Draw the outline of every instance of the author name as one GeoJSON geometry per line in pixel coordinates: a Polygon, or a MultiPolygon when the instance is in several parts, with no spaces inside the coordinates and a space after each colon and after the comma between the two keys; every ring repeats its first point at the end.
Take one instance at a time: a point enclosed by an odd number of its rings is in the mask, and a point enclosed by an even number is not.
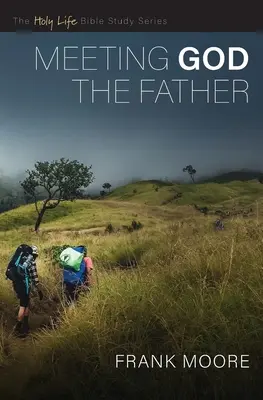
{"type": "Polygon", "coordinates": [[[176,369],[178,367],[187,369],[192,368],[199,368],[203,369],[212,368],[220,369],[225,368],[233,368],[246,369],[250,368],[249,355],[245,354],[238,355],[234,354],[225,355],[219,354],[212,356],[207,354],[195,355],[188,355],[184,354],[179,357],[175,354],[144,355],[136,356],[132,354],[119,354],[115,356],[115,367],[118,368],[164,368],[162,369],[172,368],[176,369]]]}

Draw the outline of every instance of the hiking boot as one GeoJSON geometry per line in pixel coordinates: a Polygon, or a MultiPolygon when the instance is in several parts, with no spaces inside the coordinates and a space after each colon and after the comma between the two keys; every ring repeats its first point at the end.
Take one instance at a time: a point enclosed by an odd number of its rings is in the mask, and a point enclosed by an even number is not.
{"type": "Polygon", "coordinates": [[[19,338],[24,338],[26,335],[23,333],[22,328],[22,322],[20,321],[18,321],[15,326],[13,332],[14,336],[18,337],[19,338]]]}
{"type": "Polygon", "coordinates": [[[26,338],[27,335],[26,334],[22,332],[18,332],[14,331],[14,336],[17,338],[23,339],[26,338]]]}
{"type": "Polygon", "coordinates": [[[26,336],[30,333],[30,329],[28,324],[24,324],[22,328],[21,333],[22,334],[26,336]]]}
{"type": "Polygon", "coordinates": [[[24,318],[21,330],[22,334],[25,335],[25,336],[29,334],[30,329],[28,321],[28,317],[24,317],[24,318]]]}

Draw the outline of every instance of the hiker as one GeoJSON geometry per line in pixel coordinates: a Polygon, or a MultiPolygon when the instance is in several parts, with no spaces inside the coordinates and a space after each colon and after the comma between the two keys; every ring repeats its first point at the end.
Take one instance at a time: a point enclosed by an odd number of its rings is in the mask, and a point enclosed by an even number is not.
{"type": "Polygon", "coordinates": [[[224,230],[224,227],[223,218],[221,215],[215,222],[215,229],[218,230],[224,230]]]}
{"type": "Polygon", "coordinates": [[[16,250],[7,267],[6,274],[6,278],[12,281],[14,290],[16,295],[19,300],[19,309],[16,324],[14,328],[14,334],[19,337],[25,337],[29,332],[29,308],[31,289],[35,288],[37,291],[41,301],[43,298],[43,294],[39,287],[39,282],[36,264],[36,260],[38,256],[38,249],[35,245],[31,246],[22,243],[16,250]]]}
{"type": "Polygon", "coordinates": [[[91,258],[87,254],[87,248],[84,246],[78,246],[65,249],[61,254],[60,257],[64,271],[63,272],[63,281],[64,291],[68,305],[72,305],[76,301],[78,300],[80,293],[84,292],[87,290],[89,291],[92,284],[92,277],[93,263],[91,258]]]}

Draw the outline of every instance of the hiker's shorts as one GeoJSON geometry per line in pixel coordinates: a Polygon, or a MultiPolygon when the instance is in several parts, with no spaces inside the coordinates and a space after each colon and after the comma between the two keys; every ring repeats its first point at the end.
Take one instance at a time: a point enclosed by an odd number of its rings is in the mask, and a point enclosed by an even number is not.
{"type": "Polygon", "coordinates": [[[14,282],[13,283],[14,290],[20,303],[20,307],[25,307],[25,308],[29,306],[30,297],[30,293],[27,293],[25,284],[24,283],[20,283],[14,282]]]}

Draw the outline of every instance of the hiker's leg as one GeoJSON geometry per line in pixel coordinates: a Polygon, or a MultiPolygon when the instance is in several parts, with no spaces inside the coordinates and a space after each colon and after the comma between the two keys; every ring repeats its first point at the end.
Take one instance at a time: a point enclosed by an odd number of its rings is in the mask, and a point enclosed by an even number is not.
{"type": "Polygon", "coordinates": [[[17,317],[17,321],[15,326],[14,328],[14,332],[15,334],[19,334],[21,333],[22,323],[24,317],[25,307],[23,303],[23,289],[21,284],[19,284],[16,282],[17,283],[13,283],[14,292],[19,300],[19,309],[17,317]]]}
{"type": "Polygon", "coordinates": [[[23,333],[28,334],[29,332],[29,307],[26,307],[25,309],[23,323],[23,333]]]}
{"type": "Polygon", "coordinates": [[[20,305],[17,317],[17,321],[15,326],[14,329],[15,334],[21,334],[21,333],[23,322],[25,307],[21,307],[20,305]]]}
{"type": "Polygon", "coordinates": [[[78,299],[80,294],[80,289],[77,285],[76,287],[75,285],[73,293],[75,303],[78,299]]]}
{"type": "Polygon", "coordinates": [[[66,300],[67,304],[71,304],[74,300],[74,290],[73,286],[68,283],[65,283],[64,286],[64,290],[66,298],[66,300]]]}
{"type": "Polygon", "coordinates": [[[71,292],[71,297],[72,303],[75,303],[77,301],[78,297],[78,286],[76,285],[72,285],[71,292]]]}
{"type": "Polygon", "coordinates": [[[20,307],[18,315],[18,321],[15,329],[17,333],[22,336],[26,336],[29,332],[28,316],[29,314],[29,294],[27,294],[25,289],[24,287],[22,291],[22,288],[19,294],[20,294],[20,307]]]}
{"type": "Polygon", "coordinates": [[[66,302],[70,301],[69,300],[69,296],[70,298],[69,293],[69,287],[67,283],[64,283],[64,293],[66,302]]]}
{"type": "Polygon", "coordinates": [[[25,293],[24,299],[23,300],[23,304],[25,307],[24,311],[24,315],[22,328],[22,332],[25,336],[26,335],[29,333],[29,307],[30,295],[25,293]]]}
{"type": "Polygon", "coordinates": [[[25,308],[23,305],[22,307],[20,302],[19,312],[18,310],[18,313],[17,320],[21,322],[23,320],[25,313],[25,308]]]}
{"type": "Polygon", "coordinates": [[[70,307],[74,307],[76,300],[77,302],[78,296],[78,289],[76,285],[67,283],[66,285],[66,289],[67,305],[70,307]]]}
{"type": "Polygon", "coordinates": [[[24,313],[25,318],[27,316],[28,318],[29,314],[29,307],[26,307],[24,313]]]}

